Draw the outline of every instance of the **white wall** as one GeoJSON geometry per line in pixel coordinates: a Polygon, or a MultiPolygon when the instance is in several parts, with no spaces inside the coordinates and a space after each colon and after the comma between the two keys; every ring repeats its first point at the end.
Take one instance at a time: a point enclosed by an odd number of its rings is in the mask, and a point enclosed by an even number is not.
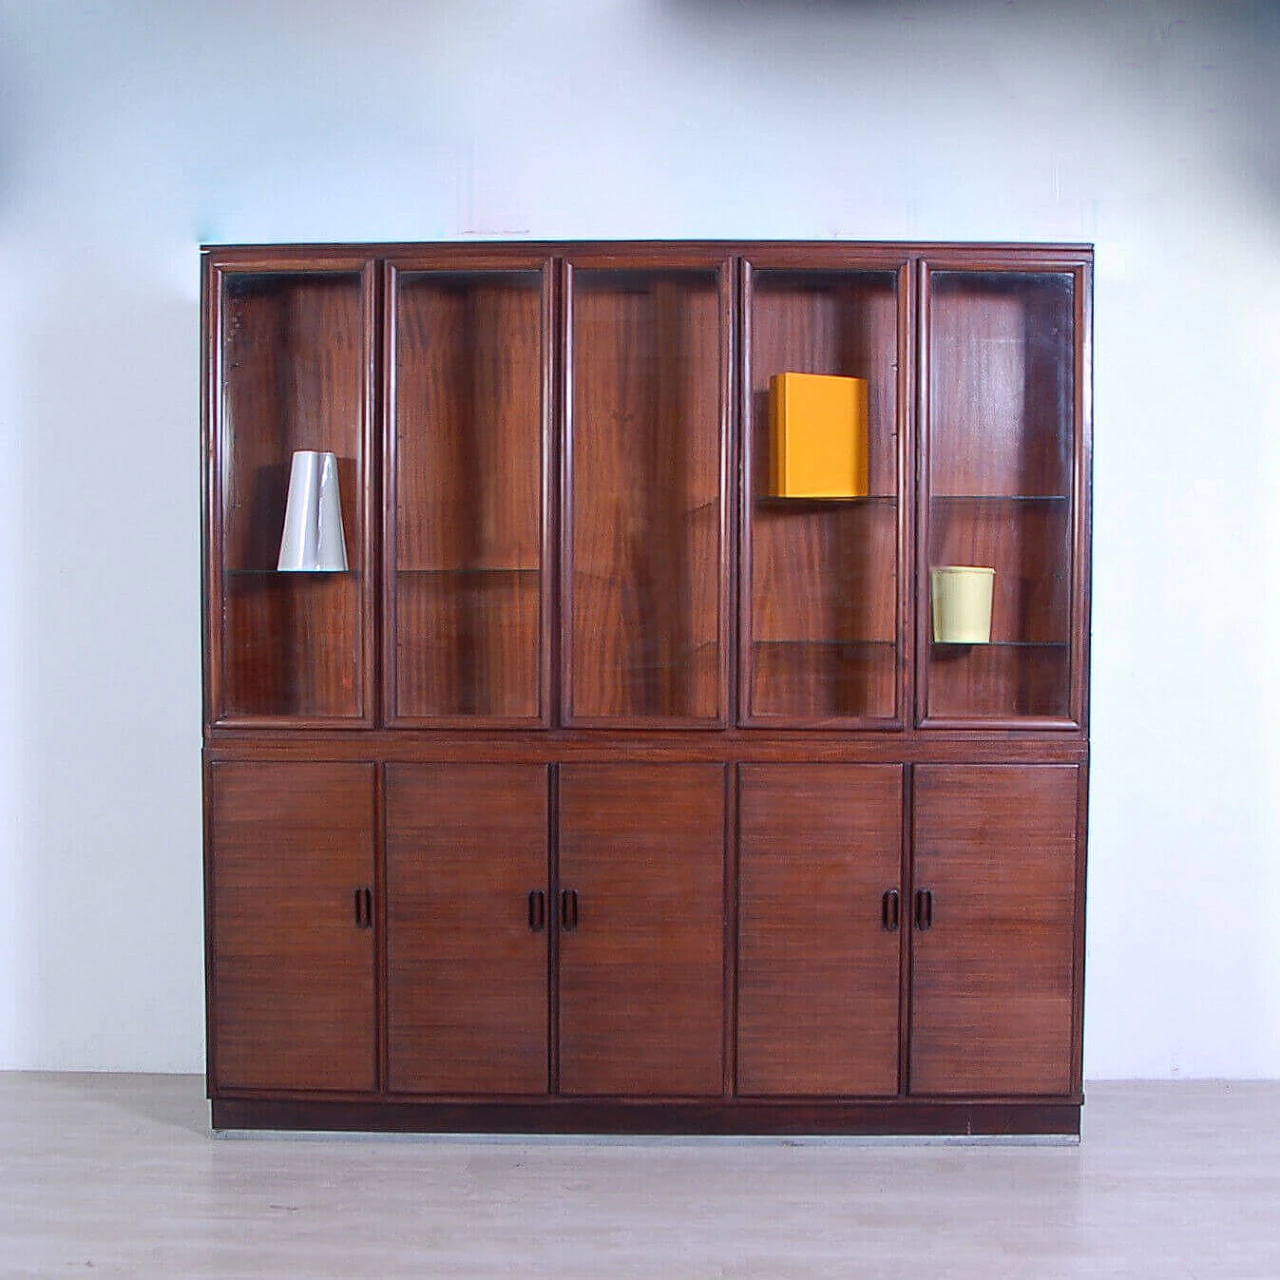
{"type": "Polygon", "coordinates": [[[204,241],[491,237],[799,237],[1080,240],[1097,242],[1094,725],[1086,1069],[1096,1075],[1280,1075],[1280,607],[1268,580],[1279,555],[1280,165],[1276,148],[1280,22],[1269,3],[803,3],[778,0],[260,0],[0,3],[0,851],[0,1067],[199,1070],[203,1063],[199,816],[198,387],[197,243],[204,241]]]}

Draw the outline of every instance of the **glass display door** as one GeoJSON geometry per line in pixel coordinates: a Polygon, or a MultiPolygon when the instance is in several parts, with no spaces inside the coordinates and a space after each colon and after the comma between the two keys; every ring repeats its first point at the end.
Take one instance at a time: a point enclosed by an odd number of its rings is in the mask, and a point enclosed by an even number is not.
{"type": "Polygon", "coordinates": [[[744,275],[744,403],[745,470],[740,715],[745,724],[783,727],[900,726],[905,704],[905,480],[907,448],[909,274],[903,258],[834,260],[829,268],[790,266],[784,256],[749,260],[744,275]]]}
{"type": "Polygon", "coordinates": [[[920,711],[925,725],[999,724],[1069,726],[1079,722],[1084,638],[1076,634],[1080,615],[1077,518],[1083,476],[1081,363],[1083,266],[1040,269],[954,266],[926,262],[923,273],[923,357],[924,507],[918,578],[921,652],[920,711]]]}
{"type": "Polygon", "coordinates": [[[369,588],[372,539],[368,469],[372,443],[373,267],[367,260],[326,257],[312,265],[305,260],[268,270],[215,269],[212,289],[214,346],[208,479],[212,517],[208,590],[213,612],[209,673],[210,720],[219,725],[371,725],[373,614],[369,588]]]}
{"type": "Polygon", "coordinates": [[[548,717],[547,566],[547,445],[551,411],[549,263],[542,258],[469,268],[454,253],[448,269],[433,268],[429,261],[400,261],[389,267],[387,284],[390,415],[387,449],[385,679],[388,723],[402,725],[514,726],[545,723],[548,717]]]}

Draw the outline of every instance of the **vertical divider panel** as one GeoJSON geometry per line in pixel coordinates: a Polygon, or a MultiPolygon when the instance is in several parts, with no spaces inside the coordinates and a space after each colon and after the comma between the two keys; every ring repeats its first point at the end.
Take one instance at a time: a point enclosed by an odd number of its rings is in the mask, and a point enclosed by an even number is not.
{"type": "Polygon", "coordinates": [[[729,1099],[737,1093],[737,1006],[738,976],[737,972],[739,903],[738,898],[739,842],[739,765],[726,763],[724,780],[725,794],[724,810],[725,820],[724,918],[724,986],[723,1009],[725,1044],[723,1054],[724,1078],[724,1096],[729,1099]]]}
{"type": "Polygon", "coordinates": [[[389,1076],[389,1055],[388,1038],[389,1016],[388,985],[388,962],[387,853],[386,763],[380,762],[375,765],[373,781],[374,795],[373,799],[374,891],[375,897],[374,930],[375,963],[374,967],[375,1001],[376,1087],[379,1093],[386,1093],[389,1076]]]}
{"type": "Polygon", "coordinates": [[[548,803],[548,896],[547,918],[548,938],[548,1078],[550,1095],[557,1096],[560,1091],[560,929],[559,896],[560,889],[559,858],[560,765],[553,763],[547,769],[548,803]]]}
{"type": "Polygon", "coordinates": [[[903,765],[903,813],[900,881],[901,885],[900,930],[899,1072],[899,1096],[910,1093],[911,1035],[912,999],[914,860],[915,825],[914,816],[914,784],[915,764],[909,763],[903,765]]]}

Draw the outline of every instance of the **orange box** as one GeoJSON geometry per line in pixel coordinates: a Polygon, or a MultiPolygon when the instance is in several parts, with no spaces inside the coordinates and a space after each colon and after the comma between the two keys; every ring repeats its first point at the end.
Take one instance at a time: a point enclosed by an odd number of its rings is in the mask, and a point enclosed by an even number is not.
{"type": "Polygon", "coordinates": [[[774,496],[797,498],[843,498],[867,496],[869,489],[868,383],[864,378],[784,372],[770,378],[770,410],[772,455],[771,486],[774,496]]]}

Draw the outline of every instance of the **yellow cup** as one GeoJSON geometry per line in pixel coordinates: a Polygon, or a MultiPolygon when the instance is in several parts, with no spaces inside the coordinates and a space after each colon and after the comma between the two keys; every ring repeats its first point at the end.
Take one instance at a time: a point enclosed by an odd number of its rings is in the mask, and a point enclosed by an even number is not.
{"type": "Polygon", "coordinates": [[[986,567],[954,565],[935,567],[931,573],[934,642],[939,643],[968,644],[985,644],[990,642],[994,573],[994,568],[986,567]]]}

